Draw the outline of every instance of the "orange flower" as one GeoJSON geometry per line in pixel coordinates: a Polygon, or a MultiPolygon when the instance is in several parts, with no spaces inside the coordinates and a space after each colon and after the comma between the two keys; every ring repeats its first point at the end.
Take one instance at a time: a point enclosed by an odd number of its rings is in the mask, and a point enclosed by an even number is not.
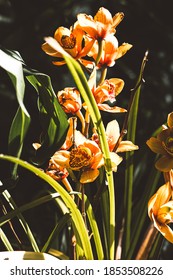
{"type": "Polygon", "coordinates": [[[115,14],[115,15],[112,19],[112,16],[110,12],[106,9],[103,7],[101,7],[93,18],[92,16],[84,14],[78,14],[77,18],[78,20],[78,22],[82,29],[91,37],[97,40],[100,39],[104,39],[110,34],[114,34],[116,30],[115,29],[122,20],[124,18],[124,14],[122,12],[115,14]]]}
{"type": "Polygon", "coordinates": [[[93,94],[98,105],[98,108],[101,110],[114,113],[119,112],[126,112],[126,110],[122,108],[115,106],[112,107],[105,103],[104,102],[108,101],[113,104],[116,100],[116,96],[121,92],[124,86],[124,81],[120,79],[116,78],[111,78],[113,79],[106,80],[101,83],[97,88],[92,90],[93,94]]]}
{"type": "Polygon", "coordinates": [[[79,91],[75,88],[68,88],[68,87],[63,90],[59,91],[57,95],[58,97],[59,102],[65,112],[68,113],[75,114],[81,109],[82,105],[82,104],[79,91]]]}
{"type": "MultiPolygon", "coordinates": [[[[124,43],[118,47],[118,41],[116,37],[111,35],[110,35],[106,37],[107,38],[103,41],[103,45],[101,57],[98,64],[97,63],[97,68],[106,67],[110,67],[114,66],[116,60],[123,56],[131,47],[132,49],[132,45],[127,43],[124,43]]],[[[95,61],[96,61],[98,54],[99,49],[99,45],[97,41],[96,41],[88,54],[88,56],[92,57],[95,61]]],[[[82,60],[81,61],[86,67],[90,68],[93,66],[93,62],[92,61],[82,60]]]]}
{"type": "MultiPolygon", "coordinates": [[[[87,54],[91,48],[95,40],[91,40],[85,41],[85,36],[83,31],[80,29],[76,23],[74,26],[69,29],[64,27],[60,27],[55,31],[54,38],[67,53],[77,60],[78,59],[82,57],[87,55],[87,54]]],[[[63,58],[62,52],[51,46],[46,42],[42,46],[43,51],[47,53],[49,55],[55,57],[61,58],[62,59],[59,61],[54,61],[53,64],[57,65],[61,65],[65,64],[65,62],[62,58],[63,58]]]]}
{"type": "Polygon", "coordinates": [[[160,159],[155,163],[156,168],[161,171],[165,172],[170,171],[173,167],[173,112],[169,114],[168,113],[167,121],[167,125],[169,126],[163,126],[163,130],[158,134],[156,138],[155,137],[151,137],[146,143],[152,151],[158,154],[162,155],[160,159]]]}
{"type": "Polygon", "coordinates": [[[54,162],[65,168],[67,168],[71,169],[75,171],[81,171],[81,173],[80,182],[85,184],[86,183],[92,182],[97,178],[99,174],[99,170],[98,169],[104,164],[103,160],[103,156],[101,151],[99,147],[94,141],[86,139],[79,131],[75,131],[75,147],[73,148],[69,151],[61,150],[56,152],[53,156],[53,158],[54,162]]]}
{"type": "Polygon", "coordinates": [[[155,227],[169,242],[173,243],[173,230],[167,225],[172,222],[173,222],[173,200],[170,200],[171,196],[171,189],[170,184],[168,181],[167,183],[160,187],[156,193],[151,197],[148,203],[148,214],[155,227]]]}

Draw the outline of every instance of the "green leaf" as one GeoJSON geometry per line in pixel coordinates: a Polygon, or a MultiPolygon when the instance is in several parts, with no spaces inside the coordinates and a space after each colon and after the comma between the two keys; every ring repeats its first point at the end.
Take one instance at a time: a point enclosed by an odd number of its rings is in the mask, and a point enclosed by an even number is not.
{"type": "MultiPolygon", "coordinates": [[[[16,95],[19,105],[19,109],[18,109],[11,126],[10,131],[8,142],[9,149],[9,153],[10,153],[15,156],[20,157],[22,151],[23,145],[24,140],[29,127],[30,121],[30,116],[23,102],[24,98],[25,90],[25,83],[23,73],[23,63],[24,63],[19,53],[14,51],[5,50],[5,51],[0,50],[0,66],[5,70],[6,70],[13,84],[16,91],[16,95]]],[[[17,178],[17,165],[15,164],[12,168],[12,178],[15,179],[17,178]]]]}
{"type": "MultiPolygon", "coordinates": [[[[30,122],[30,118],[27,116],[25,114],[21,108],[22,107],[19,107],[14,118],[12,123],[11,126],[9,134],[8,145],[9,154],[20,158],[22,151],[25,137],[29,128],[30,122]]],[[[12,170],[12,176],[14,179],[17,178],[17,165],[14,165],[14,166],[12,170]]]]}
{"type": "MultiPolygon", "coordinates": [[[[22,110],[28,118],[30,117],[28,112],[23,102],[24,98],[25,89],[25,85],[23,73],[22,58],[20,62],[20,60],[16,59],[16,57],[8,54],[0,49],[0,66],[5,70],[6,70],[9,75],[16,90],[16,94],[18,102],[22,110]]],[[[12,54],[12,51],[9,53],[12,54]]]]}
{"type": "MultiPolygon", "coordinates": [[[[134,151],[131,151],[126,153],[126,163],[125,182],[125,186],[124,207],[125,219],[124,234],[123,253],[125,258],[131,244],[131,229],[132,209],[132,205],[133,187],[133,183],[134,163],[133,159],[134,155],[134,151]]],[[[138,79],[135,87],[132,92],[131,91],[132,97],[130,107],[128,122],[128,128],[127,139],[135,143],[136,134],[137,120],[139,104],[139,100],[141,91],[141,87],[145,65],[146,64],[148,52],[147,51],[142,62],[138,79]]]]}
{"type": "Polygon", "coordinates": [[[5,160],[7,160],[20,165],[21,166],[32,172],[45,181],[57,192],[60,194],[62,199],[66,205],[70,210],[72,219],[72,225],[74,229],[76,238],[78,244],[81,244],[84,254],[84,255],[87,260],[91,260],[93,259],[93,255],[91,246],[87,230],[84,223],[83,218],[76,204],[69,194],[61,185],[48,175],[38,168],[27,162],[20,159],[14,157],[1,154],[0,159],[5,160]]]}
{"type": "Polygon", "coordinates": [[[40,114],[40,119],[43,131],[41,142],[41,147],[36,151],[36,155],[33,161],[39,165],[44,163],[55,152],[61,147],[65,140],[67,132],[69,126],[66,115],[62,109],[59,103],[52,87],[50,77],[44,74],[32,72],[34,74],[27,76],[28,80],[36,90],[38,94],[38,102],[40,114]]]}

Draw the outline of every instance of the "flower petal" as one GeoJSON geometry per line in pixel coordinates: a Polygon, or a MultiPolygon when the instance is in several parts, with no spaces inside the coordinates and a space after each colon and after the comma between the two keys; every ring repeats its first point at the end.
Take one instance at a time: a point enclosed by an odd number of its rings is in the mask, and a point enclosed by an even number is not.
{"type": "Polygon", "coordinates": [[[118,47],[117,52],[116,59],[118,59],[124,55],[126,54],[126,52],[132,48],[132,45],[128,43],[123,43],[122,45],[118,47]]]}
{"type": "Polygon", "coordinates": [[[114,121],[111,121],[107,124],[106,129],[106,133],[108,140],[109,147],[110,151],[112,151],[119,138],[120,134],[120,130],[118,122],[116,120],[112,120],[114,121]]]}
{"type": "Polygon", "coordinates": [[[163,172],[167,172],[171,170],[173,167],[173,158],[171,157],[166,156],[162,156],[159,160],[157,160],[156,164],[155,162],[155,167],[159,170],[163,172]]]}
{"type": "Polygon", "coordinates": [[[127,112],[127,110],[123,108],[115,106],[113,107],[111,107],[107,104],[98,104],[98,108],[101,110],[111,113],[122,113],[127,112]]]}
{"type": "Polygon", "coordinates": [[[166,155],[167,153],[163,147],[161,141],[158,139],[154,137],[151,137],[146,143],[152,151],[159,154],[166,155]]]}
{"type": "Polygon", "coordinates": [[[135,145],[130,141],[127,140],[125,141],[120,142],[120,143],[117,149],[117,153],[120,152],[126,152],[136,150],[137,150],[140,148],[136,145],[135,145]]]}
{"type": "Polygon", "coordinates": [[[164,224],[160,224],[156,219],[154,216],[153,221],[154,219],[154,225],[157,229],[164,237],[165,238],[170,242],[173,243],[173,231],[169,226],[164,224]]]}
{"type": "Polygon", "coordinates": [[[168,113],[167,123],[169,128],[173,127],[173,113],[172,111],[169,115],[168,113]]]}
{"type": "Polygon", "coordinates": [[[112,166],[112,171],[116,172],[117,170],[117,166],[122,162],[123,158],[116,154],[117,153],[111,152],[110,151],[110,155],[112,166]]]}
{"type": "Polygon", "coordinates": [[[80,183],[83,183],[84,184],[93,182],[99,175],[99,170],[97,169],[89,169],[91,170],[87,170],[83,172],[82,173],[80,179],[80,183]]]}

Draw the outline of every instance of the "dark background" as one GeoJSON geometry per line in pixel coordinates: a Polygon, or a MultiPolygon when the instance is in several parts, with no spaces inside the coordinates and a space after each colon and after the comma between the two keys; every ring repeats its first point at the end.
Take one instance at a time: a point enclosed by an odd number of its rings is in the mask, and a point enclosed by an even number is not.
{"type": "MultiPolygon", "coordinates": [[[[69,28],[76,20],[76,14],[83,12],[94,16],[98,9],[102,6],[110,10],[113,15],[121,10],[126,16],[117,29],[116,35],[120,44],[124,42],[132,43],[133,47],[124,57],[117,61],[115,66],[109,69],[108,75],[111,77],[119,77],[125,80],[125,86],[118,100],[118,106],[127,106],[129,98],[130,89],[134,87],[139,71],[142,60],[146,50],[149,50],[148,60],[144,75],[145,83],[142,88],[139,110],[136,144],[142,147],[138,157],[143,157],[142,153],[146,148],[145,142],[158,127],[166,121],[168,113],[172,111],[173,99],[173,37],[171,0],[166,1],[160,0],[110,0],[100,1],[84,0],[86,1],[69,0],[65,1],[53,0],[46,1],[42,0],[8,0],[10,1],[0,0],[0,47],[18,51],[28,66],[51,76],[53,87],[57,91],[73,83],[66,70],[66,66],[58,67],[52,65],[51,60],[41,49],[41,45],[44,41],[44,36],[53,36],[55,29],[62,25],[69,28]]],[[[7,75],[0,69],[0,153],[8,153],[7,142],[10,125],[16,111],[17,105],[15,93],[7,75]]],[[[36,98],[35,94],[30,86],[26,84],[26,104],[32,118],[30,133],[26,141],[26,146],[28,150],[32,142],[38,141],[39,128],[36,104],[36,98]]],[[[36,195],[33,190],[36,183],[32,177],[28,177],[30,181],[26,185],[26,180],[20,182],[19,192],[14,192],[14,196],[17,194],[16,199],[21,203],[28,200],[36,195]]],[[[40,210],[47,220],[46,227],[51,224],[49,210],[51,214],[52,208],[46,206],[44,211],[40,210]]],[[[2,179],[8,177],[8,170],[5,164],[0,164],[0,174],[2,179]]],[[[35,223],[33,226],[37,235],[39,217],[35,217],[35,223]]],[[[106,119],[116,117],[105,114],[106,119]]],[[[121,119],[122,116],[116,116],[121,119]]],[[[26,171],[26,179],[28,175],[26,171]]]]}

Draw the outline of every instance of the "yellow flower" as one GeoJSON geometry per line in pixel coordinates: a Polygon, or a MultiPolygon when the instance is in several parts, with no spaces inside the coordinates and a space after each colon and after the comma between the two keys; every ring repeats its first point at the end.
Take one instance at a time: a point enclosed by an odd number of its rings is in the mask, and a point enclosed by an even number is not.
{"type": "Polygon", "coordinates": [[[75,114],[81,109],[82,105],[82,104],[79,91],[75,88],[70,88],[68,87],[63,90],[59,91],[57,95],[59,102],[65,112],[68,113],[75,114]]]}
{"type": "MultiPolygon", "coordinates": [[[[87,55],[87,54],[91,48],[94,42],[94,40],[89,40],[85,41],[85,36],[84,31],[80,29],[76,23],[74,26],[69,29],[64,27],[60,27],[56,30],[54,34],[54,38],[63,49],[74,58],[77,60],[78,59],[82,57],[87,55]]],[[[57,65],[61,65],[65,64],[61,50],[59,51],[48,43],[47,42],[41,45],[44,52],[51,56],[56,57],[62,59],[59,61],[54,61],[53,64],[57,65]]]]}
{"type": "Polygon", "coordinates": [[[115,14],[115,15],[112,19],[112,16],[110,12],[106,9],[103,7],[101,7],[93,18],[92,16],[84,14],[78,14],[77,18],[80,26],[89,36],[97,40],[101,39],[105,39],[109,34],[114,34],[116,30],[115,29],[122,20],[124,18],[124,14],[122,12],[115,14]]]}
{"type": "Polygon", "coordinates": [[[146,143],[152,151],[158,154],[162,155],[161,158],[158,159],[155,165],[157,169],[161,171],[166,172],[170,171],[173,167],[173,112],[169,114],[168,113],[167,121],[167,125],[169,126],[163,126],[163,130],[156,136],[158,137],[151,137],[146,143]]]}
{"type": "Polygon", "coordinates": [[[151,197],[148,203],[148,214],[155,227],[169,242],[173,243],[173,231],[168,225],[169,223],[173,222],[173,200],[170,200],[172,191],[171,192],[171,187],[169,182],[167,182],[167,183],[160,187],[156,193],[151,197]]]}

